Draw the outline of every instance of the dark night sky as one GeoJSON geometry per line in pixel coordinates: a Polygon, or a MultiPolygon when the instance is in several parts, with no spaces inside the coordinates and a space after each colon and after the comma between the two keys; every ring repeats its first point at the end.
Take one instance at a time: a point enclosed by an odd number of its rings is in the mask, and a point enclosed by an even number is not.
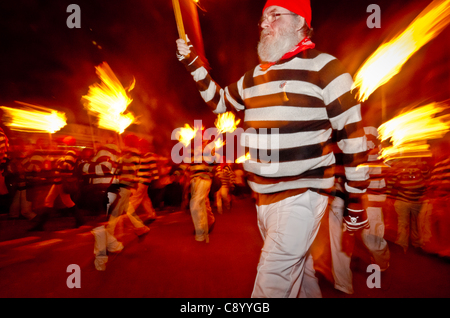
{"type": "MultiPolygon", "coordinates": [[[[88,117],[80,102],[90,85],[98,81],[94,67],[104,61],[109,64],[125,87],[136,77],[136,88],[130,93],[134,100],[129,109],[140,118],[141,124],[131,126],[129,130],[155,136],[155,145],[160,147],[169,141],[172,130],[187,123],[193,124],[194,119],[202,119],[205,126],[212,127],[215,117],[204,104],[190,76],[175,56],[177,33],[171,0],[135,0],[131,1],[105,0],[3,0],[0,4],[0,105],[13,106],[15,100],[47,106],[66,112],[69,123],[88,124],[88,117]],[[77,3],[81,9],[81,29],[69,29],[66,25],[67,5],[77,3]]],[[[430,1],[343,0],[327,1],[312,0],[314,38],[317,49],[334,55],[342,61],[352,75],[364,61],[385,39],[402,30],[430,1]],[[381,29],[370,29],[366,26],[367,6],[376,2],[381,8],[381,29]]],[[[206,56],[210,65],[213,78],[222,86],[237,80],[246,71],[258,63],[255,49],[259,36],[258,23],[265,0],[200,0],[206,12],[198,10],[206,56]]],[[[445,100],[449,98],[450,82],[448,77],[450,49],[449,44],[450,34],[448,27],[443,33],[410,59],[402,71],[385,88],[387,103],[392,112],[415,101],[445,100]]],[[[378,90],[367,103],[367,107],[378,104],[380,95],[378,90]]]]}

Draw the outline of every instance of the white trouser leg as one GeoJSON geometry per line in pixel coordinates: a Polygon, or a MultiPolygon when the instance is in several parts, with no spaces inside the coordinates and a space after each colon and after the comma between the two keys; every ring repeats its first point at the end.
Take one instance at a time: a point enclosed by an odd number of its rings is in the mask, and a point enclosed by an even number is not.
{"type": "Polygon", "coordinates": [[[100,271],[104,271],[106,268],[106,264],[108,260],[107,251],[107,236],[105,226],[102,225],[93,229],[91,232],[94,236],[95,240],[94,247],[95,260],[94,261],[95,268],[100,271]]]}
{"type": "Polygon", "coordinates": [[[317,234],[321,219],[326,209],[328,202],[328,198],[312,191],[308,191],[299,195],[288,198],[270,205],[257,206],[258,218],[258,223],[264,242],[257,270],[257,274],[252,297],[291,298],[306,295],[313,297],[321,297],[320,290],[315,279],[306,279],[307,283],[303,286],[305,273],[305,267],[308,267],[308,275],[313,275],[311,269],[312,259],[307,261],[309,249],[317,234]]]}
{"type": "Polygon", "coordinates": [[[352,255],[345,252],[342,247],[343,229],[344,200],[338,197],[335,197],[330,205],[329,218],[330,245],[331,251],[332,269],[332,273],[334,280],[334,286],[335,288],[348,294],[353,294],[352,273],[350,268],[351,258],[352,255]]]}
{"type": "Polygon", "coordinates": [[[366,247],[372,255],[375,262],[383,271],[389,267],[390,253],[388,245],[384,237],[384,233],[385,229],[382,211],[382,207],[367,207],[367,212],[370,225],[370,229],[364,229],[361,234],[362,240],[366,247]]]}
{"type": "Polygon", "coordinates": [[[208,240],[208,204],[209,200],[207,199],[210,189],[212,181],[203,179],[196,177],[191,182],[191,196],[190,207],[191,215],[195,229],[195,240],[200,241],[208,240]]]}

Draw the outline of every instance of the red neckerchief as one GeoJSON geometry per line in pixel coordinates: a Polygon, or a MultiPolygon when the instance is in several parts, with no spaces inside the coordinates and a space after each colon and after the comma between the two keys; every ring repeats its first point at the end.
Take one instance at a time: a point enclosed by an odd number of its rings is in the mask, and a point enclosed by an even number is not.
{"type": "MultiPolygon", "coordinates": [[[[315,47],[315,44],[307,37],[306,37],[301,41],[290,51],[285,54],[280,60],[288,59],[303,51],[307,49],[311,49],[315,47]]],[[[275,62],[267,62],[269,63],[260,64],[261,69],[264,71],[266,70],[273,65],[277,63],[275,62]]]]}

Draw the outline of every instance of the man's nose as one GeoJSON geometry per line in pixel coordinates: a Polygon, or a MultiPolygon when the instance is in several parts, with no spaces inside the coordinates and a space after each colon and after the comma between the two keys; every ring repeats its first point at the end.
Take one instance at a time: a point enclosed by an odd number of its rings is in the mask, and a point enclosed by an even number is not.
{"type": "Polygon", "coordinates": [[[268,20],[267,18],[265,19],[260,23],[260,27],[263,29],[267,28],[270,24],[270,22],[269,24],[267,20],[268,20]]]}

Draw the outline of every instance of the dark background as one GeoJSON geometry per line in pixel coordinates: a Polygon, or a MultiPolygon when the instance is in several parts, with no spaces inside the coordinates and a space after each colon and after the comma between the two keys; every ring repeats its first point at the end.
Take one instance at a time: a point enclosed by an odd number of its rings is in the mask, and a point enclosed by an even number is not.
{"type": "MultiPolygon", "coordinates": [[[[193,125],[194,119],[202,119],[204,127],[213,127],[215,117],[204,104],[190,75],[178,61],[175,54],[178,35],[171,0],[136,0],[130,1],[108,0],[17,0],[0,2],[0,105],[14,106],[14,100],[47,106],[65,112],[69,123],[88,125],[90,120],[80,101],[90,85],[98,81],[94,67],[104,61],[108,63],[126,88],[135,77],[137,86],[130,92],[133,100],[128,109],[140,118],[140,124],[130,126],[127,131],[151,135],[157,151],[167,152],[174,143],[169,140],[172,130],[187,123],[193,125]],[[81,29],[69,29],[65,23],[68,17],[67,6],[72,3],[78,4],[81,9],[81,29]]],[[[370,54],[383,42],[404,29],[431,1],[367,1],[363,0],[345,1],[324,1],[312,0],[312,24],[315,34],[313,38],[317,49],[332,54],[341,60],[352,75],[370,54]],[[370,14],[366,10],[370,3],[377,3],[381,9],[381,29],[367,28],[366,21],[370,14]]],[[[238,79],[257,63],[256,47],[259,37],[258,23],[266,0],[200,0],[203,10],[198,10],[205,51],[213,77],[222,87],[238,79]]],[[[364,105],[364,109],[380,116],[381,93],[384,93],[389,118],[412,103],[449,100],[450,82],[448,74],[450,70],[450,33],[448,28],[414,55],[403,68],[402,72],[381,89],[377,90],[364,105]]]]}

